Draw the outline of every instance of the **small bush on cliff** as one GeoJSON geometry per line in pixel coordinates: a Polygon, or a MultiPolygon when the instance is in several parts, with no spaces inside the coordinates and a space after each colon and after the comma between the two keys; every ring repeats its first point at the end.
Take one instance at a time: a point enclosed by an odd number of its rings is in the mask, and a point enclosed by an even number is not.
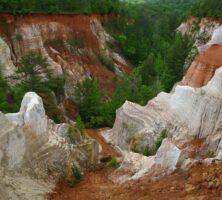
{"type": "Polygon", "coordinates": [[[99,55],[99,59],[102,65],[103,65],[109,70],[113,72],[115,72],[115,66],[112,59],[107,56],[104,51],[101,51],[99,55]]]}
{"type": "Polygon", "coordinates": [[[163,140],[166,138],[167,138],[168,134],[168,132],[165,128],[161,133],[161,134],[157,141],[156,142],[156,152],[158,150],[161,145],[163,140]]]}
{"type": "Polygon", "coordinates": [[[7,84],[6,82],[1,75],[0,73],[0,111],[5,112],[7,112],[9,110],[10,106],[8,102],[7,91],[7,84]]]}
{"type": "Polygon", "coordinates": [[[78,164],[73,163],[72,166],[73,180],[71,184],[72,185],[78,184],[83,178],[83,176],[79,167],[79,166],[76,165],[78,164]]]}
{"type": "Polygon", "coordinates": [[[115,158],[112,158],[112,159],[108,164],[109,167],[118,168],[120,165],[119,161],[115,158]]]}
{"type": "Polygon", "coordinates": [[[16,71],[16,75],[12,77],[12,78],[21,82],[21,84],[23,84],[27,85],[30,89],[32,91],[38,91],[43,89],[44,87],[45,89],[45,81],[44,77],[46,78],[50,78],[52,73],[53,72],[49,69],[49,65],[46,58],[42,57],[42,55],[34,52],[30,52],[22,58],[16,71]]]}
{"type": "Polygon", "coordinates": [[[83,122],[84,122],[87,127],[99,127],[103,125],[104,119],[104,107],[102,95],[100,91],[99,92],[98,84],[97,80],[93,80],[87,79],[81,83],[77,85],[77,87],[74,92],[75,97],[75,102],[79,108],[79,113],[83,122]]]}
{"type": "Polygon", "coordinates": [[[215,153],[212,151],[208,151],[206,155],[207,158],[211,158],[215,157],[215,153]]]}
{"type": "Polygon", "coordinates": [[[156,152],[155,148],[151,148],[148,146],[146,146],[143,151],[142,154],[145,156],[151,156],[156,154],[156,152]]]}
{"type": "Polygon", "coordinates": [[[18,82],[11,90],[11,99],[13,107],[12,111],[15,112],[19,110],[21,102],[23,97],[26,92],[33,91],[39,94],[43,98],[44,106],[45,106],[47,115],[57,123],[64,122],[63,114],[58,108],[55,97],[58,103],[63,99],[64,95],[64,89],[65,77],[61,76],[54,77],[51,69],[50,71],[49,65],[46,58],[40,54],[35,52],[29,52],[28,54],[22,57],[18,67],[16,71],[15,75],[10,77],[18,82]]]}
{"type": "Polygon", "coordinates": [[[85,126],[80,116],[77,116],[76,121],[76,125],[77,129],[81,132],[82,136],[83,134],[84,136],[85,126]]]}

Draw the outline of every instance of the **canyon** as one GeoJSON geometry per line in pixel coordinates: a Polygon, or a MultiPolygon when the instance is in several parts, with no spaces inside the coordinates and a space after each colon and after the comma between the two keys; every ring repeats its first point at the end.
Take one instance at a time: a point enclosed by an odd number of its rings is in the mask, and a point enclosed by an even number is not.
{"type": "MultiPolygon", "coordinates": [[[[199,23],[196,18],[191,17],[176,30],[194,39],[194,45],[184,67],[186,71],[183,80],[176,84],[170,93],[163,92],[143,106],[127,101],[117,110],[115,123],[112,129],[86,130],[86,135],[82,135],[72,120],[58,125],[46,115],[42,98],[33,92],[26,93],[22,101],[19,113],[0,114],[0,123],[1,127],[0,136],[0,191],[2,199],[52,199],[56,200],[65,199],[96,199],[129,200],[137,199],[141,200],[150,199],[155,200],[168,199],[193,200],[221,199],[222,179],[221,175],[222,151],[222,115],[221,111],[222,99],[221,93],[222,89],[222,27],[219,21],[204,17],[199,23]],[[78,166],[85,174],[85,178],[71,189],[69,184],[72,179],[73,166],[78,166]],[[117,169],[106,166],[114,156],[121,165],[117,169]],[[77,138],[76,143],[72,144],[67,136],[70,130],[74,130],[77,138]],[[149,150],[150,156],[143,155],[144,149],[149,150]],[[161,138],[160,146],[156,147],[161,138]]],[[[107,46],[107,42],[115,42],[102,26],[107,20],[111,20],[112,16],[95,16],[43,15],[35,14],[23,17],[16,17],[6,14],[1,14],[0,23],[0,70],[6,78],[15,72],[17,61],[28,51],[38,51],[46,57],[55,74],[68,74],[68,78],[65,84],[65,95],[67,99],[73,99],[72,88],[87,77],[96,77],[99,81],[110,93],[113,89],[113,77],[130,72],[131,66],[126,60],[107,46]],[[115,62],[115,72],[110,71],[100,64],[97,57],[101,49],[115,62]],[[84,44],[75,44],[76,40],[83,41],[84,44]]]]}
{"type": "MultiPolygon", "coordinates": [[[[101,89],[106,90],[109,97],[115,88],[115,79],[123,74],[131,72],[131,65],[117,52],[109,48],[109,44],[115,44],[115,40],[108,34],[103,25],[112,20],[113,15],[61,15],[39,14],[33,14],[26,16],[16,16],[0,13],[0,53],[1,57],[0,68],[2,76],[5,78],[15,75],[15,72],[18,67],[20,59],[32,51],[40,53],[47,60],[49,67],[52,71],[54,76],[65,76],[65,97],[57,106],[60,110],[65,118],[72,119],[76,116],[76,112],[74,89],[78,83],[80,83],[87,78],[94,78],[98,80],[101,89]],[[111,71],[102,64],[99,57],[102,54],[112,60],[115,70],[111,71]]],[[[9,79],[8,81],[11,85],[15,84],[13,80],[9,79]]],[[[52,118],[55,117],[49,112],[46,113],[52,118]]]]}
{"type": "MultiPolygon", "coordinates": [[[[127,101],[122,107],[117,110],[115,123],[113,128],[105,134],[106,140],[118,146],[123,152],[124,158],[119,171],[128,171],[128,175],[118,176],[117,181],[124,182],[130,180],[135,180],[139,179],[145,175],[157,178],[171,173],[177,169],[184,169],[188,170],[194,163],[199,162],[210,164],[216,160],[220,162],[221,158],[221,108],[221,66],[222,62],[221,57],[221,43],[220,34],[221,27],[217,23],[215,26],[211,25],[210,37],[205,44],[201,44],[197,41],[193,44],[200,49],[199,54],[192,63],[182,81],[176,85],[170,94],[162,92],[145,106],[141,106],[127,101]],[[137,151],[142,152],[146,148],[153,150],[158,141],[162,136],[165,133],[162,144],[155,154],[146,158],[128,152],[130,151],[137,151]],[[212,158],[206,158],[210,151],[213,155],[212,158]],[[204,51],[200,46],[204,46],[204,51]]],[[[203,26],[205,19],[200,22],[200,29],[197,35],[204,29],[206,31],[209,25],[203,26]]],[[[189,18],[187,23],[178,28],[178,31],[184,31],[184,26],[191,26],[189,18]]],[[[191,28],[187,29],[183,34],[191,28]]],[[[188,36],[191,33],[187,32],[188,36]]]]}

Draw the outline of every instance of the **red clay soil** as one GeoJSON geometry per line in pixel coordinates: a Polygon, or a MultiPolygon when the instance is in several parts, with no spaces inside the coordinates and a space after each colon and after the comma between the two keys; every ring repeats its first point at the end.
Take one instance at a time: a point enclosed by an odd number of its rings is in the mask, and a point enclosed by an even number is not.
{"type": "Polygon", "coordinates": [[[216,69],[218,69],[221,65],[222,67],[222,45],[213,45],[204,53],[198,56],[192,64],[190,68],[188,69],[187,73],[183,82],[183,84],[188,85],[192,87],[201,87],[207,84],[209,80],[211,80],[215,73],[216,69]]]}
{"type": "Polygon", "coordinates": [[[192,168],[191,172],[187,173],[176,173],[170,176],[168,176],[156,181],[151,181],[148,177],[144,177],[143,180],[130,182],[121,185],[115,184],[108,179],[109,174],[113,171],[108,168],[95,172],[90,172],[86,174],[84,180],[73,188],[69,187],[65,182],[60,182],[55,191],[49,198],[49,200],[222,200],[222,164],[208,167],[199,164],[192,168]]]}
{"type": "Polygon", "coordinates": [[[88,129],[87,128],[86,133],[90,138],[94,139],[100,144],[102,148],[102,153],[101,151],[102,156],[105,156],[118,157],[121,155],[116,151],[115,150],[111,144],[107,144],[101,134],[107,129],[88,129]]]}
{"type": "Polygon", "coordinates": [[[185,143],[181,146],[180,145],[180,149],[183,149],[183,152],[187,154],[186,155],[190,158],[192,158],[197,159],[206,157],[207,145],[207,143],[206,138],[199,138],[201,139],[197,139],[190,141],[189,141],[185,143]]]}
{"type": "MultiPolygon", "coordinates": [[[[58,184],[53,193],[49,196],[48,200],[222,200],[222,164],[215,164],[208,167],[201,164],[197,164],[188,172],[176,172],[172,175],[164,177],[158,180],[154,181],[147,177],[137,181],[131,181],[120,185],[112,182],[109,178],[109,176],[115,169],[105,167],[95,170],[97,171],[86,172],[83,180],[78,184],[71,188],[65,181],[61,180],[58,184]]],[[[113,156],[117,155],[116,151],[108,144],[104,140],[101,135],[101,130],[88,129],[86,132],[88,136],[98,141],[103,148],[103,155],[111,154],[113,156]]],[[[201,147],[204,140],[202,140],[193,142],[199,144],[201,147]]]]}
{"type": "MultiPolygon", "coordinates": [[[[114,80],[116,75],[112,72],[102,66],[98,58],[98,55],[100,51],[100,42],[97,37],[93,33],[91,27],[93,19],[97,19],[103,23],[105,23],[113,19],[113,15],[77,15],[35,14],[24,16],[12,16],[14,15],[0,13],[0,36],[8,43],[17,58],[16,52],[20,52],[20,54],[25,55],[27,50],[26,45],[31,45],[29,40],[19,37],[19,31],[21,27],[29,27],[37,25],[41,30],[41,38],[48,53],[53,59],[55,61],[59,63],[57,54],[53,54],[48,47],[53,47],[68,64],[62,64],[60,63],[65,71],[74,71],[75,74],[75,65],[72,63],[79,63],[79,67],[82,67],[86,74],[90,73],[94,77],[99,80],[100,87],[107,90],[107,92],[110,96],[115,87],[115,83],[114,80]],[[91,54],[87,53],[81,53],[81,55],[73,53],[70,53],[61,41],[70,41],[76,38],[84,42],[84,49],[91,50],[91,54]],[[48,27],[48,29],[46,25],[53,22],[58,23],[60,27],[59,30],[54,31],[48,27]],[[20,44],[15,46],[15,41],[20,44]],[[14,48],[18,48],[18,45],[20,49],[12,49],[14,48]]],[[[132,71],[130,66],[120,65],[123,71],[128,72],[132,71]]]]}
{"type": "Polygon", "coordinates": [[[201,62],[207,64],[207,65],[216,66],[214,67],[222,66],[222,45],[214,45],[212,46],[204,53],[198,56],[196,59],[197,62],[201,62]]]}

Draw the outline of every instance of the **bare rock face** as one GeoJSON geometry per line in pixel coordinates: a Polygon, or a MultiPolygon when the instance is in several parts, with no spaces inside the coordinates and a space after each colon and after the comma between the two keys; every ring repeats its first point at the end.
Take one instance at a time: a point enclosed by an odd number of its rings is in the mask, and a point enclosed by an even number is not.
{"type": "Polygon", "coordinates": [[[164,139],[163,143],[157,152],[155,156],[151,156],[147,157],[140,154],[126,151],[123,152],[123,160],[121,165],[119,169],[111,175],[112,180],[113,180],[118,183],[123,183],[130,180],[137,180],[145,176],[149,175],[154,179],[170,173],[173,172],[182,161],[183,155],[182,151],[174,144],[168,139],[164,139]]]}
{"type": "Polygon", "coordinates": [[[194,39],[195,43],[194,42],[193,48],[187,58],[185,64],[185,68],[187,72],[182,82],[183,85],[188,85],[192,87],[201,87],[207,84],[208,82],[213,76],[216,70],[222,65],[221,53],[222,47],[221,49],[222,40],[221,31],[222,29],[221,22],[216,20],[212,18],[204,18],[199,22],[197,18],[193,17],[189,17],[187,21],[181,24],[177,31],[194,39]],[[196,57],[194,61],[193,60],[194,57],[196,57]],[[198,56],[196,55],[201,54],[198,56]]]}
{"type": "Polygon", "coordinates": [[[219,68],[216,72],[212,80],[208,82],[207,86],[197,89],[187,86],[177,86],[172,94],[161,93],[144,107],[128,102],[125,103],[117,112],[117,117],[113,129],[107,133],[106,138],[119,146],[123,149],[129,149],[132,144],[131,142],[135,139],[140,140],[140,145],[143,146],[147,144],[152,145],[164,129],[168,130],[170,136],[175,140],[190,140],[196,138],[202,138],[215,135],[220,134],[221,111],[220,107],[222,102],[221,97],[222,68],[219,68]]]}
{"type": "Polygon", "coordinates": [[[207,152],[211,151],[216,153],[217,155],[221,148],[220,143],[222,136],[222,115],[221,111],[222,99],[221,93],[222,85],[222,66],[215,73],[213,77],[206,86],[197,89],[187,86],[177,86],[174,92],[169,94],[161,92],[157,97],[150,101],[147,105],[143,107],[127,101],[117,112],[116,120],[113,129],[107,132],[105,138],[119,147],[124,150],[129,151],[135,148],[141,151],[148,146],[150,150],[155,147],[156,141],[160,138],[162,130],[167,130],[169,140],[164,140],[160,148],[156,153],[154,161],[150,158],[150,164],[146,166],[156,166],[143,169],[139,169],[138,174],[142,170],[144,175],[145,174],[153,173],[151,175],[171,172],[176,169],[178,164],[189,158],[189,154],[185,153],[191,146],[185,144],[197,139],[205,138],[207,142],[202,153],[206,156],[207,152]]]}
{"type": "Polygon", "coordinates": [[[0,112],[0,123],[1,127],[0,136],[0,184],[1,198],[6,199],[20,199],[24,200],[33,199],[46,199],[47,193],[51,191],[55,185],[55,181],[63,175],[67,175],[67,178],[71,178],[71,169],[73,162],[77,162],[82,166],[86,166],[94,164],[97,162],[98,150],[98,145],[93,141],[87,139],[83,139],[74,144],[68,143],[66,137],[69,126],[68,124],[56,124],[46,117],[43,105],[42,100],[38,95],[32,92],[29,92],[24,96],[19,113],[5,115],[0,112]]]}
{"type": "Polygon", "coordinates": [[[222,52],[221,39],[221,26],[220,22],[209,18],[205,18],[199,23],[197,18],[191,17],[177,29],[178,31],[195,39],[194,49],[196,48],[200,54],[191,65],[181,83],[174,88],[169,94],[162,92],[155,98],[148,102],[147,106],[142,106],[126,101],[124,105],[117,110],[115,123],[112,129],[105,134],[105,139],[123,150],[123,162],[120,168],[114,174],[111,179],[121,183],[130,180],[139,179],[146,175],[154,179],[172,172],[178,168],[183,170],[187,170],[193,165],[198,162],[210,164],[219,160],[221,161],[222,117],[221,109],[222,103],[221,88],[222,90],[222,61],[221,56],[222,52]],[[130,152],[135,150],[143,153],[147,149],[156,155],[146,157],[140,154],[130,152]],[[167,140],[162,137],[163,133],[167,133],[167,140]],[[163,140],[160,147],[156,144],[163,140]],[[215,158],[205,158],[209,156],[215,158]]]}
{"type": "Polygon", "coordinates": [[[3,76],[6,77],[13,75],[16,69],[16,68],[13,63],[11,59],[10,50],[8,46],[1,37],[0,40],[0,71],[3,76]]]}
{"type": "Polygon", "coordinates": [[[183,155],[181,150],[174,144],[168,139],[165,139],[160,147],[157,152],[156,155],[155,163],[156,167],[163,168],[163,170],[167,173],[175,170],[182,160],[182,155],[183,155]]]}
{"type": "Polygon", "coordinates": [[[42,136],[46,135],[45,136],[47,139],[48,121],[46,114],[45,116],[45,111],[43,105],[42,99],[35,93],[33,92],[28,92],[24,97],[22,101],[21,107],[19,113],[11,114],[6,114],[7,118],[12,121],[13,121],[21,126],[26,126],[32,128],[33,131],[41,135],[42,136]]]}
{"type": "MultiPolygon", "coordinates": [[[[215,34],[220,27],[221,26],[221,22],[212,18],[207,17],[202,19],[200,22],[199,19],[195,17],[189,17],[188,19],[177,28],[177,32],[181,33],[182,35],[186,35],[193,40],[194,40],[194,44],[192,49],[185,61],[184,66],[185,70],[187,70],[190,66],[193,61],[194,58],[199,54],[201,54],[208,50],[209,46],[210,48],[212,44],[221,44],[217,41],[216,43],[216,39],[215,34]],[[213,40],[211,39],[214,38],[213,40]]],[[[202,63],[196,62],[191,65],[198,63],[196,64],[201,65],[203,65],[203,68],[206,63],[202,63]]]]}
{"type": "Polygon", "coordinates": [[[178,33],[179,32],[183,35],[187,35],[192,38],[194,39],[195,43],[194,42],[194,47],[196,47],[198,49],[199,53],[202,53],[207,50],[210,46],[208,43],[215,44],[219,44],[217,40],[215,39],[219,37],[214,37],[216,36],[221,25],[220,21],[209,17],[204,18],[200,21],[197,20],[200,20],[196,17],[191,17],[189,18],[177,28],[178,33]],[[212,35],[214,39],[212,41],[212,35]]]}
{"type": "Polygon", "coordinates": [[[222,67],[222,59],[221,55],[222,51],[222,45],[213,45],[205,52],[196,57],[195,61],[192,63],[187,72],[182,82],[182,84],[191,86],[192,87],[201,87],[207,84],[209,80],[211,80],[217,68],[218,69],[221,65],[222,67]]]}

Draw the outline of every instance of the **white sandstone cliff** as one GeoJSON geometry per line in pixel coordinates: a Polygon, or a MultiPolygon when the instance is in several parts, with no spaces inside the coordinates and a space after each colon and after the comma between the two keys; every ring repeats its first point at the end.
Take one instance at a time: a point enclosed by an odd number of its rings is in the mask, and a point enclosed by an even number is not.
{"type": "Polygon", "coordinates": [[[0,123],[1,127],[0,134],[0,192],[1,194],[0,199],[27,200],[34,199],[39,200],[46,199],[46,195],[51,192],[57,180],[62,176],[70,176],[71,169],[73,162],[77,162],[83,166],[92,165],[97,162],[98,146],[96,142],[86,139],[77,144],[71,144],[67,142],[66,137],[68,129],[68,124],[56,124],[45,116],[45,112],[41,98],[37,94],[30,92],[24,96],[21,107],[20,112],[15,114],[9,114],[5,115],[0,112],[0,123]]]}
{"type": "MultiPolygon", "coordinates": [[[[134,179],[138,179],[145,175],[152,175],[153,178],[170,173],[179,168],[186,170],[196,162],[211,163],[216,160],[221,162],[221,154],[222,150],[221,146],[222,136],[222,97],[221,93],[222,89],[222,64],[212,72],[212,76],[208,76],[208,82],[197,88],[186,85],[178,85],[170,94],[162,92],[145,106],[142,106],[126,101],[124,105],[117,110],[115,123],[112,129],[105,134],[105,139],[117,146],[122,150],[123,158],[123,162],[120,168],[112,175],[117,182],[122,182],[134,179]],[[154,156],[146,157],[142,155],[133,153],[130,151],[135,150],[142,152],[145,148],[154,149],[157,141],[160,137],[163,131],[167,131],[167,137],[162,144],[154,156]],[[215,158],[206,158],[208,152],[213,152],[215,158]],[[123,176],[119,175],[119,171],[125,172],[123,176]]],[[[205,29],[212,38],[200,44],[206,46],[205,51],[214,45],[220,45],[222,41],[221,38],[221,28],[219,23],[215,22],[205,29]]],[[[183,25],[178,29],[184,34],[190,30],[184,28],[183,25]]],[[[198,71],[204,69],[203,65],[199,65],[198,71]]],[[[197,47],[200,43],[196,42],[197,47]]],[[[204,24],[205,20],[200,23],[204,24]]]]}

